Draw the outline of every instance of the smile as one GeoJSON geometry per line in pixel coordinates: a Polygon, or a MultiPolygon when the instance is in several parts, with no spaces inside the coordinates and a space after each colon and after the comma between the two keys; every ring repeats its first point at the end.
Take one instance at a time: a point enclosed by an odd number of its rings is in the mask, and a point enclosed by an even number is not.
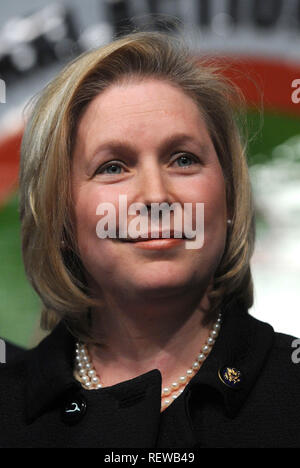
{"type": "Polygon", "coordinates": [[[181,245],[184,240],[185,242],[185,239],[181,238],[165,238],[151,239],[137,238],[139,239],[131,240],[122,240],[123,243],[131,244],[135,247],[144,249],[155,250],[159,250],[172,248],[181,245]]]}
{"type": "Polygon", "coordinates": [[[130,237],[123,239],[119,239],[126,242],[140,242],[156,240],[161,240],[180,239],[184,239],[186,238],[184,234],[176,231],[177,232],[173,231],[167,233],[161,232],[152,232],[136,238],[132,238],[130,237]]]}

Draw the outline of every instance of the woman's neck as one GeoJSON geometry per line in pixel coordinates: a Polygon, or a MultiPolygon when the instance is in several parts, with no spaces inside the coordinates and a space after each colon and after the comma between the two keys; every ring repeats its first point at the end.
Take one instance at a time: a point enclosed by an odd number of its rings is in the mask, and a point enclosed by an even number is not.
{"type": "Polygon", "coordinates": [[[116,298],[108,300],[109,306],[105,311],[92,311],[93,330],[98,339],[99,344],[91,345],[90,352],[95,368],[103,386],[110,386],[123,381],[128,380],[155,369],[159,369],[161,373],[164,387],[169,384],[189,368],[205,343],[210,331],[211,321],[207,323],[208,301],[206,293],[201,300],[181,294],[180,296],[171,298],[160,298],[155,301],[144,300],[134,301],[127,300],[121,304],[116,298]]]}

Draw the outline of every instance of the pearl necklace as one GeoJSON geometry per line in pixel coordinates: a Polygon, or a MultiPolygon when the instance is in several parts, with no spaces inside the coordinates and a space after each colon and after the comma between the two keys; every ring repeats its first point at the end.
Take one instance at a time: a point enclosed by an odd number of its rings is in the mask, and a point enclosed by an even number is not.
{"type": "MultiPolygon", "coordinates": [[[[217,319],[212,328],[209,336],[205,343],[202,347],[200,352],[191,366],[184,375],[181,376],[169,386],[162,389],[161,412],[172,403],[184,390],[190,380],[199,369],[209,354],[216,339],[219,333],[221,322],[221,314],[219,314],[217,319]]],[[[102,385],[91,360],[87,345],[81,342],[76,342],[76,348],[75,367],[74,374],[75,378],[80,382],[83,388],[90,390],[94,390],[102,388],[102,385]]]]}

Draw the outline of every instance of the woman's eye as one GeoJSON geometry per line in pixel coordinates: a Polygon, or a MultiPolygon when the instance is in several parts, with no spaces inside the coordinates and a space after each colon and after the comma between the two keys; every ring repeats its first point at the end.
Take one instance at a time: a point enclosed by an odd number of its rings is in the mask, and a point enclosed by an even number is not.
{"type": "Polygon", "coordinates": [[[180,166],[178,167],[187,167],[197,162],[196,158],[191,155],[185,154],[183,155],[182,155],[174,161],[180,166]]]}
{"type": "Polygon", "coordinates": [[[108,175],[120,174],[123,168],[122,166],[116,163],[112,163],[112,164],[107,165],[104,167],[98,169],[96,173],[97,174],[101,173],[102,174],[110,174],[108,175]]]}

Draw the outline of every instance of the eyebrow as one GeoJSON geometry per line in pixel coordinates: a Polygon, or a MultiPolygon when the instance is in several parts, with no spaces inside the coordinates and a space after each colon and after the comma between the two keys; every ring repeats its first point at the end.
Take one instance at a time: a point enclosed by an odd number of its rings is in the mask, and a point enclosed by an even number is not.
{"type": "MultiPolygon", "coordinates": [[[[208,148],[208,144],[198,141],[193,136],[182,133],[177,133],[166,138],[163,142],[160,147],[160,152],[164,153],[181,144],[191,143],[195,144],[199,148],[199,152],[204,155],[206,154],[208,148]]],[[[125,156],[131,154],[136,154],[136,150],[135,146],[130,143],[126,141],[115,140],[111,140],[106,142],[99,145],[93,153],[91,161],[102,151],[109,150],[115,153],[121,154],[125,156]]]]}

